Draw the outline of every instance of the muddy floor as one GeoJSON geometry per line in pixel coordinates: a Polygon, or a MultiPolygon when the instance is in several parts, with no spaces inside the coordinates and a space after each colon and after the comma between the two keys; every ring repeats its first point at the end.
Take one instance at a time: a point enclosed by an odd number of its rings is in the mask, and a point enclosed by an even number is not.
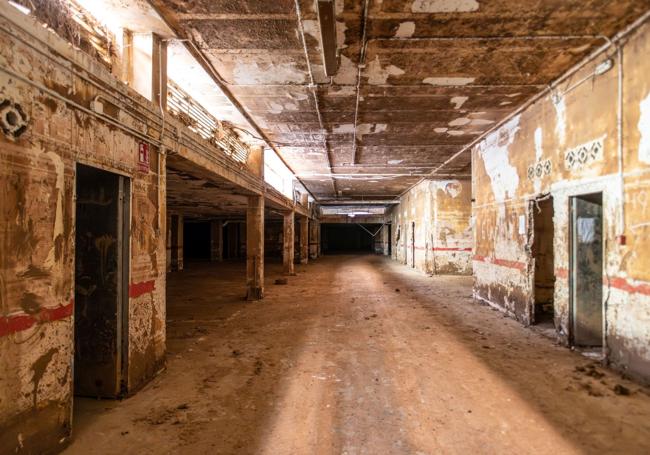
{"type": "Polygon", "coordinates": [[[187,270],[170,275],[168,293],[168,368],[135,396],[122,402],[77,400],[74,424],[74,440],[65,454],[450,454],[601,453],[650,454],[650,396],[648,390],[606,369],[590,358],[556,345],[553,340],[471,300],[470,277],[428,277],[380,256],[331,256],[297,268],[298,276],[290,277],[286,286],[272,284],[281,274],[281,264],[267,264],[266,300],[253,303],[242,301],[244,264],[188,264],[187,270]]]}

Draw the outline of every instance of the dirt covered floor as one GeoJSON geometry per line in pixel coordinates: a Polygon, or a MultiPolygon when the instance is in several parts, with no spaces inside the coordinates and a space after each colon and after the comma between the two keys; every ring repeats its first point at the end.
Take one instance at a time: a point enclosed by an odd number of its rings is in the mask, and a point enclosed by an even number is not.
{"type": "Polygon", "coordinates": [[[266,300],[253,303],[242,301],[244,264],[189,264],[186,271],[170,275],[168,293],[168,368],[135,396],[122,402],[79,400],[74,420],[74,440],[65,454],[397,454],[650,453],[650,398],[648,390],[621,378],[580,354],[555,345],[553,341],[471,299],[471,277],[428,277],[380,256],[337,256],[321,258],[310,265],[298,267],[298,276],[290,277],[288,285],[272,284],[281,274],[281,265],[267,265],[266,300]]]}

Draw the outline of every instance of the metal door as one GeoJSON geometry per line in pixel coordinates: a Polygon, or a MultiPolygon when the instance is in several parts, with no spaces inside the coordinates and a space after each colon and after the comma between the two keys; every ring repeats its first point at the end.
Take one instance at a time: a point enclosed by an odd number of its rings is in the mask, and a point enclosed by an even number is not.
{"type": "Polygon", "coordinates": [[[121,335],[128,333],[127,313],[128,289],[128,237],[129,215],[128,178],[90,167],[79,165],[77,169],[76,188],[75,288],[75,335],[74,390],[76,395],[99,397],[117,397],[123,388],[123,375],[126,371],[126,337],[121,335]]]}
{"type": "Polygon", "coordinates": [[[572,341],[575,346],[602,346],[603,340],[603,242],[602,236],[603,226],[602,194],[580,196],[571,198],[570,278],[571,296],[572,341]]]}

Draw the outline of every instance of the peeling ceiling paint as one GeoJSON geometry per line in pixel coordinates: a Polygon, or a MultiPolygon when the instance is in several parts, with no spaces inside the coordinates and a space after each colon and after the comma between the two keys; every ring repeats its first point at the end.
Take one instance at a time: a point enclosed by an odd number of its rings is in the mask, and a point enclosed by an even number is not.
{"type": "Polygon", "coordinates": [[[480,5],[477,0],[414,0],[410,10],[416,13],[441,13],[464,12],[470,12],[477,11],[480,5]]]}
{"type": "MultiPolygon", "coordinates": [[[[235,2],[224,0],[149,0],[180,37],[191,37],[223,79],[231,84],[227,88],[271,140],[277,143],[282,156],[299,175],[314,174],[319,177],[304,178],[305,185],[320,200],[330,201],[339,198],[338,178],[324,177],[342,170],[360,174],[353,180],[347,180],[345,200],[382,200],[399,195],[421,179],[404,169],[433,169],[447,161],[442,172],[449,176],[470,174],[469,153],[456,154],[514,111],[603,42],[597,39],[522,41],[516,37],[535,35],[612,35],[647,11],[647,0],[562,0],[562,5],[538,0],[372,0],[365,25],[366,47],[362,41],[363,2],[335,0],[339,70],[332,79],[324,75],[317,14],[314,0],[299,0],[307,50],[303,47],[295,0],[242,0],[235,2]],[[369,182],[377,172],[399,175],[375,185],[369,182]],[[366,51],[358,80],[361,51],[366,51]],[[310,86],[310,67],[316,86],[310,86]],[[479,35],[490,40],[467,39],[479,35]]],[[[202,98],[211,104],[215,98],[206,91],[202,98]]],[[[100,0],[118,5],[122,0],[100,0]]]]}

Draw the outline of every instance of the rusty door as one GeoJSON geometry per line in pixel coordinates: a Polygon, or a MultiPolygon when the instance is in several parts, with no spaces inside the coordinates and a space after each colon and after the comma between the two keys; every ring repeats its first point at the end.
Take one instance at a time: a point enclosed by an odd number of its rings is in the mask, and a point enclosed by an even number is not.
{"type": "Polygon", "coordinates": [[[117,397],[121,391],[123,375],[126,370],[126,345],[121,334],[128,333],[126,305],[128,301],[128,202],[128,179],[118,175],[78,164],[76,182],[75,292],[75,334],[74,389],[75,395],[99,397],[117,397]]]}
{"type": "Polygon", "coordinates": [[[602,193],[571,198],[570,278],[571,298],[571,325],[572,331],[571,338],[574,345],[579,346],[602,346],[603,340],[603,241],[602,237],[603,227],[602,193]]]}

